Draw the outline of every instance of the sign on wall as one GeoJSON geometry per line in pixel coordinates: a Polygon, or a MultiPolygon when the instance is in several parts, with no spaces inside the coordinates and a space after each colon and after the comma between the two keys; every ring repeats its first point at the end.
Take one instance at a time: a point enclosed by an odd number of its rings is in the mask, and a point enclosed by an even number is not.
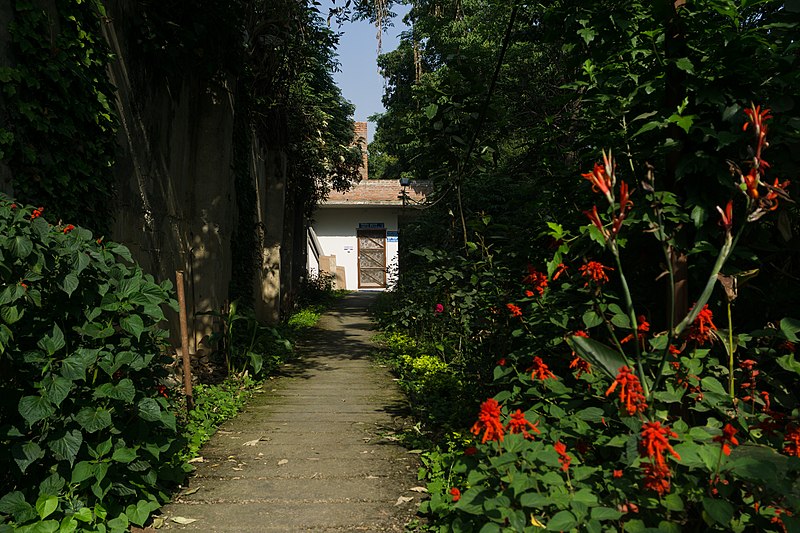
{"type": "Polygon", "coordinates": [[[399,231],[391,231],[391,230],[386,232],[386,238],[387,242],[392,242],[397,243],[399,238],[399,231]]]}
{"type": "Polygon", "coordinates": [[[382,222],[371,222],[369,223],[359,223],[358,228],[359,229],[383,229],[386,225],[382,222]]]}

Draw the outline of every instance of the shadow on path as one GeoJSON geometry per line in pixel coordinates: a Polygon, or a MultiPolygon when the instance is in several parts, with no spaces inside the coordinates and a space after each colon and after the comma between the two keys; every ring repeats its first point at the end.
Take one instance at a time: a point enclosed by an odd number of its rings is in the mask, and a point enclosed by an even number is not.
{"type": "Polygon", "coordinates": [[[341,299],[299,343],[300,358],[286,367],[280,377],[269,380],[241,414],[223,426],[201,452],[203,458],[190,482],[189,488],[163,509],[169,528],[199,531],[261,532],[324,531],[403,531],[404,524],[415,515],[421,493],[409,490],[416,486],[417,458],[395,443],[395,433],[399,430],[406,412],[405,401],[388,372],[370,361],[372,328],[366,312],[376,293],[353,293],[341,299]],[[174,518],[194,519],[190,524],[178,525],[174,518]]]}

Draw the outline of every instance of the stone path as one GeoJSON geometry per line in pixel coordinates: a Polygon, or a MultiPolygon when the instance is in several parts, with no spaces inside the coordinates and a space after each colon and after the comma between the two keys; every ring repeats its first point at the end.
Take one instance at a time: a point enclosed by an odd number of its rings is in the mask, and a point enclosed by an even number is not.
{"type": "Polygon", "coordinates": [[[269,381],[239,416],[223,425],[201,452],[203,458],[187,489],[163,510],[166,528],[198,531],[263,532],[322,531],[403,531],[404,524],[415,515],[421,494],[410,490],[421,483],[416,481],[417,458],[395,443],[393,433],[400,428],[404,399],[387,371],[368,359],[372,348],[367,306],[374,300],[374,293],[352,293],[341,300],[306,337],[299,348],[301,356],[282,376],[269,381]],[[175,518],[195,519],[191,524],[179,525],[175,518]]]}

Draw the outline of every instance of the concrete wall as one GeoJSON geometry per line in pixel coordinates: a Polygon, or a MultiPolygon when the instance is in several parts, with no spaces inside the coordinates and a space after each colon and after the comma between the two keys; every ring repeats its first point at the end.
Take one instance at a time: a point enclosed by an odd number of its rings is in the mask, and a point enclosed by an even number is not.
{"type": "MultiPolygon", "coordinates": [[[[401,207],[382,207],[378,208],[360,207],[323,207],[315,211],[313,227],[322,246],[324,255],[334,255],[336,259],[336,266],[345,268],[346,290],[358,290],[358,247],[356,232],[360,223],[383,223],[387,231],[398,231],[398,217],[401,207]]],[[[387,265],[391,274],[397,264],[398,242],[391,242],[387,239],[386,247],[387,265]]],[[[394,281],[391,276],[387,280],[390,287],[394,281]]]]}

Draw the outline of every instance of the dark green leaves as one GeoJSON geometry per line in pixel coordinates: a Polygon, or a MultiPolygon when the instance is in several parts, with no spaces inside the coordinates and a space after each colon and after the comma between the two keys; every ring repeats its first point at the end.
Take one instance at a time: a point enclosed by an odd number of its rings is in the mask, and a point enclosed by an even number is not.
{"type": "Polygon", "coordinates": [[[629,365],[623,356],[617,351],[601,343],[590,338],[575,336],[571,336],[570,341],[579,355],[608,374],[612,379],[616,377],[620,367],[629,365]]]}

